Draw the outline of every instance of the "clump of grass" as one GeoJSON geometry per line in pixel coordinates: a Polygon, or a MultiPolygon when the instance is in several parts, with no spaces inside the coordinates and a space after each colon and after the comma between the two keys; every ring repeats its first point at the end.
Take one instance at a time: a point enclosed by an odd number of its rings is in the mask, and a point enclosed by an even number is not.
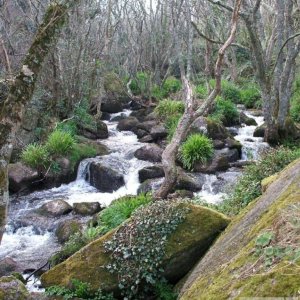
{"type": "Polygon", "coordinates": [[[45,145],[46,148],[51,155],[65,155],[69,153],[74,147],[75,143],[75,141],[72,135],[68,132],[59,130],[56,130],[50,134],[45,145]]]}
{"type": "Polygon", "coordinates": [[[253,84],[241,90],[241,103],[243,103],[244,104],[246,108],[257,108],[260,106],[261,96],[260,90],[258,89],[256,85],[253,84]]]}
{"type": "Polygon", "coordinates": [[[180,113],[175,115],[171,116],[166,119],[165,125],[168,132],[168,135],[167,140],[170,142],[177,128],[179,121],[181,117],[180,113]]]}
{"type": "Polygon", "coordinates": [[[46,168],[49,164],[49,154],[45,146],[38,144],[34,143],[27,146],[21,155],[21,158],[24,163],[33,168],[41,171],[41,170],[46,168]]]}
{"type": "Polygon", "coordinates": [[[283,147],[280,147],[276,149],[270,149],[263,153],[261,157],[257,163],[246,167],[244,172],[242,176],[238,181],[232,193],[230,193],[218,207],[218,210],[228,215],[236,215],[253,200],[262,194],[261,181],[265,178],[270,176],[280,171],[290,163],[294,160],[300,157],[300,149],[291,149],[283,147]]]}
{"type": "Polygon", "coordinates": [[[180,90],[182,86],[181,81],[173,76],[171,76],[167,78],[166,79],[164,82],[162,87],[165,92],[169,95],[169,94],[178,92],[180,90]]]}
{"type": "Polygon", "coordinates": [[[176,101],[168,99],[167,99],[160,101],[158,105],[155,109],[157,116],[163,120],[164,120],[169,117],[172,116],[185,113],[184,112],[184,108],[185,110],[184,103],[181,101],[176,101]]]}
{"type": "Polygon", "coordinates": [[[197,163],[204,163],[211,158],[214,152],[214,150],[212,140],[205,136],[200,134],[191,134],[187,139],[182,145],[180,148],[179,152],[179,156],[185,168],[189,169],[187,170],[192,170],[196,162],[197,163]]]}

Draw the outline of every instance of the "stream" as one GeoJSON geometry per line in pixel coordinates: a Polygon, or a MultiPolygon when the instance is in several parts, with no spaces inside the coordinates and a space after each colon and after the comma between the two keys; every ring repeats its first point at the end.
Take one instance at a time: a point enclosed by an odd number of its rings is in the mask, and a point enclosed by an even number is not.
{"type": "MultiPolygon", "coordinates": [[[[8,224],[0,248],[0,260],[9,257],[17,262],[20,269],[29,271],[38,268],[44,264],[52,254],[58,251],[61,246],[57,241],[53,232],[45,230],[38,226],[38,220],[27,218],[27,223],[21,220],[39,207],[44,203],[58,199],[63,199],[71,205],[77,202],[98,202],[103,206],[107,206],[115,199],[130,194],[135,196],[140,185],[138,177],[138,171],[147,166],[153,165],[153,163],[139,160],[134,157],[134,152],[145,144],[138,142],[137,136],[131,132],[121,132],[117,130],[117,122],[106,121],[109,132],[109,138],[105,140],[101,140],[101,143],[107,146],[111,151],[109,155],[84,160],[80,163],[76,180],[68,184],[64,184],[57,188],[35,192],[25,196],[17,197],[12,195],[8,224]],[[88,183],[89,163],[100,159],[108,161],[124,175],[125,185],[112,193],[102,193],[88,183]]],[[[210,203],[217,203],[221,201],[229,186],[233,185],[237,178],[240,174],[242,170],[236,168],[232,168],[227,171],[218,173],[215,175],[205,175],[205,182],[201,191],[195,194],[210,203]]],[[[237,131],[235,138],[242,143],[242,160],[254,160],[258,158],[260,150],[268,146],[261,138],[252,137],[256,126],[243,126],[239,128],[235,128],[237,131]]],[[[28,288],[32,291],[39,290],[38,282],[32,281],[28,284],[28,288]]],[[[254,118],[259,126],[263,123],[263,118],[251,115],[250,112],[246,112],[247,116],[254,118]]],[[[127,110],[117,114],[112,114],[111,119],[122,114],[127,116],[132,112],[127,110]]],[[[58,220],[52,220],[53,223],[63,220],[58,220]]],[[[66,220],[71,217],[63,216],[66,220]]]]}

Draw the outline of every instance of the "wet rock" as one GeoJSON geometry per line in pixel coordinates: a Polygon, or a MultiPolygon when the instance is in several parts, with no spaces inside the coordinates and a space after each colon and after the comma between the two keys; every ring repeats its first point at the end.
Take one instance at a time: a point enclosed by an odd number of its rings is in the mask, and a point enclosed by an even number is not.
{"type": "Polygon", "coordinates": [[[227,138],[225,141],[226,147],[228,147],[230,149],[237,149],[239,153],[241,153],[242,145],[240,142],[232,138],[227,138]]]}
{"type": "Polygon", "coordinates": [[[119,121],[117,128],[119,131],[135,131],[139,122],[135,117],[129,117],[127,118],[119,121]]]}
{"type": "Polygon", "coordinates": [[[225,147],[225,143],[223,141],[217,140],[213,140],[213,143],[214,149],[221,149],[225,147]]]}
{"type": "Polygon", "coordinates": [[[162,166],[156,165],[154,166],[152,166],[146,167],[142,169],[138,172],[139,176],[139,180],[141,183],[149,179],[159,178],[164,176],[164,171],[162,166]]]}
{"type": "Polygon", "coordinates": [[[122,174],[111,166],[106,165],[105,162],[92,162],[90,165],[90,184],[98,189],[99,191],[104,192],[112,193],[112,192],[117,190],[125,184],[124,178],[122,174]]]}
{"type": "Polygon", "coordinates": [[[0,300],[28,300],[32,299],[24,284],[19,280],[12,276],[8,276],[6,277],[1,277],[0,280],[0,300]]]}
{"type": "Polygon", "coordinates": [[[202,164],[196,163],[194,167],[194,172],[201,172],[206,173],[213,174],[219,171],[226,171],[230,166],[230,162],[232,162],[238,160],[240,156],[239,153],[237,149],[230,149],[226,148],[221,150],[216,150],[212,159],[206,163],[202,164]]]}
{"type": "Polygon", "coordinates": [[[230,137],[230,135],[227,129],[221,124],[204,117],[198,117],[192,124],[190,128],[189,133],[198,133],[207,135],[210,138],[214,140],[224,140],[228,137],[230,137]]]}
{"type": "Polygon", "coordinates": [[[67,221],[60,222],[56,229],[55,234],[58,240],[58,242],[62,244],[69,240],[70,236],[74,234],[81,231],[83,227],[81,223],[77,220],[65,220],[67,221]]]}
{"type": "Polygon", "coordinates": [[[7,257],[1,260],[0,261],[0,277],[5,276],[11,275],[14,272],[19,272],[20,270],[16,261],[9,257],[7,257]]]}
{"type": "Polygon", "coordinates": [[[256,137],[261,137],[263,138],[265,133],[266,127],[265,123],[264,125],[263,123],[262,125],[257,127],[254,132],[253,136],[256,137]]]}
{"type": "Polygon", "coordinates": [[[240,113],[240,117],[239,115],[240,121],[240,123],[245,124],[248,126],[256,126],[258,125],[255,119],[252,118],[247,116],[243,111],[241,112],[240,113]]]}
{"type": "Polygon", "coordinates": [[[173,193],[168,195],[168,199],[181,199],[179,198],[186,199],[190,199],[194,198],[194,192],[186,190],[177,190],[173,193]]]}
{"type": "Polygon", "coordinates": [[[118,113],[122,111],[123,110],[123,106],[121,102],[117,100],[114,100],[110,99],[110,100],[101,104],[101,110],[102,112],[111,113],[118,113]]]}
{"type": "Polygon", "coordinates": [[[46,203],[44,204],[39,208],[38,208],[36,212],[42,215],[47,216],[59,217],[60,216],[65,215],[71,212],[72,210],[72,206],[70,206],[66,201],[59,199],[58,200],[54,200],[46,203]]]}
{"type": "Polygon", "coordinates": [[[147,120],[148,120],[148,115],[149,115],[153,112],[154,108],[152,107],[148,107],[146,108],[140,109],[132,112],[130,116],[135,117],[140,121],[138,122],[143,122],[147,120]]]}
{"type": "Polygon", "coordinates": [[[149,120],[151,121],[146,121],[138,124],[137,127],[137,128],[142,129],[149,133],[151,132],[152,128],[156,126],[157,125],[157,121],[149,120]]]}
{"type": "Polygon", "coordinates": [[[104,139],[108,138],[108,130],[107,125],[102,121],[97,119],[96,128],[84,125],[85,124],[80,124],[79,126],[79,130],[80,134],[89,139],[95,140],[98,139],[104,139]]]}
{"type": "Polygon", "coordinates": [[[162,125],[157,125],[153,127],[152,128],[150,132],[151,137],[156,141],[156,140],[163,139],[167,137],[168,133],[167,129],[162,125]]]}
{"type": "Polygon", "coordinates": [[[135,133],[139,139],[140,139],[148,135],[148,132],[142,129],[137,129],[137,131],[135,133]]]}
{"type": "Polygon", "coordinates": [[[110,121],[113,122],[118,122],[124,119],[128,118],[129,117],[125,114],[121,114],[121,115],[116,116],[111,119],[110,121]]]}
{"type": "Polygon", "coordinates": [[[142,101],[139,101],[135,99],[133,99],[130,103],[130,108],[134,111],[135,111],[139,110],[143,108],[143,106],[141,102],[142,101]]]}
{"type": "Polygon", "coordinates": [[[150,144],[152,145],[147,145],[142,147],[135,151],[134,156],[139,159],[142,160],[153,162],[161,162],[163,150],[158,146],[154,144],[150,144]]]}
{"type": "Polygon", "coordinates": [[[85,138],[86,137],[80,136],[78,136],[76,137],[79,143],[79,148],[81,144],[88,145],[92,147],[96,150],[96,156],[101,156],[109,154],[110,151],[109,151],[108,147],[102,144],[101,142],[85,138]]]}
{"type": "MultiPolygon", "coordinates": [[[[183,221],[167,239],[166,246],[166,252],[162,259],[162,268],[165,270],[163,276],[171,282],[176,282],[185,275],[204,254],[211,245],[217,236],[229,223],[229,219],[223,215],[210,209],[199,206],[188,204],[182,204],[187,206],[188,212],[186,217],[183,221]]],[[[46,287],[53,285],[58,285],[67,286],[70,282],[70,278],[76,278],[80,280],[89,282],[93,290],[100,288],[105,291],[111,292],[118,292],[118,276],[110,273],[102,266],[111,263],[111,255],[104,250],[104,244],[111,239],[115,231],[115,229],[85,247],[68,259],[42,275],[41,280],[43,285],[46,287]]]]}
{"type": "Polygon", "coordinates": [[[97,202],[83,202],[79,203],[74,203],[73,208],[74,212],[77,214],[83,215],[86,216],[91,216],[101,211],[101,207],[99,203],[97,202]]]}
{"type": "Polygon", "coordinates": [[[39,177],[37,171],[34,170],[30,168],[19,162],[14,164],[10,164],[8,169],[9,183],[9,187],[10,191],[15,193],[27,189],[29,185],[33,182],[38,180],[39,177]]]}
{"type": "Polygon", "coordinates": [[[139,139],[139,142],[144,143],[153,143],[154,141],[151,135],[147,135],[139,139]]]}
{"type": "Polygon", "coordinates": [[[102,112],[101,117],[100,119],[104,121],[109,121],[111,119],[111,115],[110,114],[106,112],[102,112]]]}
{"type": "Polygon", "coordinates": [[[143,182],[138,189],[138,194],[142,193],[146,193],[151,192],[158,190],[161,185],[163,181],[163,178],[160,178],[156,179],[149,179],[143,182]]]}
{"type": "Polygon", "coordinates": [[[195,192],[201,190],[203,185],[205,182],[205,175],[200,175],[196,176],[192,174],[185,173],[184,171],[179,168],[178,173],[178,177],[176,187],[175,189],[182,190],[187,190],[193,192],[195,192]]]}
{"type": "Polygon", "coordinates": [[[229,127],[225,128],[227,129],[230,134],[230,135],[234,136],[238,135],[238,128],[234,127],[229,127]]]}

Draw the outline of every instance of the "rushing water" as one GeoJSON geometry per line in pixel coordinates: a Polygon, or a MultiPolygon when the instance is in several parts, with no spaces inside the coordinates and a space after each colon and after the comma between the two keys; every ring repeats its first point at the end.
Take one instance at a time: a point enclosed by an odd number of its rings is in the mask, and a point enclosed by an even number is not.
{"type": "MultiPolygon", "coordinates": [[[[50,256],[61,247],[56,240],[54,233],[39,227],[36,223],[36,219],[28,219],[32,222],[31,226],[23,227],[17,221],[25,215],[28,215],[43,204],[56,199],[62,199],[66,201],[71,205],[77,202],[92,202],[97,201],[104,206],[109,205],[112,200],[128,194],[136,194],[140,184],[138,178],[138,171],[151,163],[139,160],[134,157],[134,152],[144,145],[138,141],[136,135],[131,132],[121,132],[117,130],[117,122],[106,122],[109,130],[109,138],[100,142],[109,148],[111,152],[105,156],[88,159],[81,162],[78,171],[77,179],[73,182],[59,186],[60,187],[33,193],[29,195],[13,199],[10,208],[8,225],[6,229],[0,249],[0,260],[8,256],[14,259],[24,270],[37,268],[45,263],[50,256]],[[89,174],[89,164],[94,161],[103,161],[123,173],[125,181],[125,185],[112,193],[102,193],[88,183],[87,179],[89,174]]],[[[225,172],[214,175],[205,175],[206,180],[201,192],[196,194],[211,203],[216,203],[221,201],[226,192],[225,186],[233,184],[241,170],[231,169],[225,172]]],[[[259,151],[267,146],[260,138],[254,138],[253,135],[256,126],[243,126],[238,129],[238,134],[235,138],[243,144],[242,160],[256,159],[259,155],[259,151]]],[[[121,113],[112,115],[112,118],[123,115],[127,116],[131,113],[128,110],[121,113]]],[[[255,117],[247,113],[248,116],[253,117],[260,126],[264,120],[260,117],[255,117]]],[[[35,290],[37,285],[33,279],[29,285],[31,290],[35,290]]],[[[59,220],[49,219],[53,227],[59,220]]],[[[65,219],[71,218],[66,215],[65,219]]]]}

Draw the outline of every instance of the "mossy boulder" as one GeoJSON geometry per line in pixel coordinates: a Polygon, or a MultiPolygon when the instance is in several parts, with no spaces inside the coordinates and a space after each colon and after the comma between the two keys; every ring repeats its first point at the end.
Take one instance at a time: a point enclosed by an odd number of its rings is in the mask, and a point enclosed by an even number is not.
{"type": "MultiPolygon", "coordinates": [[[[199,206],[188,204],[183,204],[188,206],[189,210],[184,222],[180,224],[174,233],[169,236],[167,244],[165,257],[163,261],[163,266],[165,270],[165,275],[168,280],[175,282],[184,276],[192,267],[197,260],[205,253],[216,237],[229,223],[229,219],[223,215],[210,209],[199,206]]],[[[52,285],[61,285],[66,286],[70,283],[71,279],[78,279],[90,283],[94,290],[100,288],[105,291],[109,291],[118,292],[118,280],[117,276],[110,273],[104,267],[111,262],[111,255],[105,251],[104,244],[111,239],[115,229],[97,240],[91,243],[76,253],[68,259],[42,275],[41,279],[43,286],[48,287],[52,285]]]]}
{"type": "Polygon", "coordinates": [[[300,160],[298,159],[277,175],[269,178],[264,194],[253,202],[233,220],[226,230],[201,260],[188,277],[182,287],[180,299],[184,300],[234,299],[240,299],[244,297],[299,297],[300,280],[299,271],[300,263],[299,259],[289,260],[287,256],[271,260],[271,266],[266,265],[265,255],[257,255],[257,244],[258,238],[267,232],[274,236],[271,246],[276,247],[288,236],[288,247],[294,242],[296,251],[299,247],[299,231],[292,230],[293,226],[287,226],[291,220],[300,220],[300,160]],[[287,228],[287,234],[283,231],[287,228]]]}
{"type": "Polygon", "coordinates": [[[24,284],[13,276],[9,276],[5,277],[1,277],[0,280],[0,300],[28,300],[32,299],[24,284]]]}

